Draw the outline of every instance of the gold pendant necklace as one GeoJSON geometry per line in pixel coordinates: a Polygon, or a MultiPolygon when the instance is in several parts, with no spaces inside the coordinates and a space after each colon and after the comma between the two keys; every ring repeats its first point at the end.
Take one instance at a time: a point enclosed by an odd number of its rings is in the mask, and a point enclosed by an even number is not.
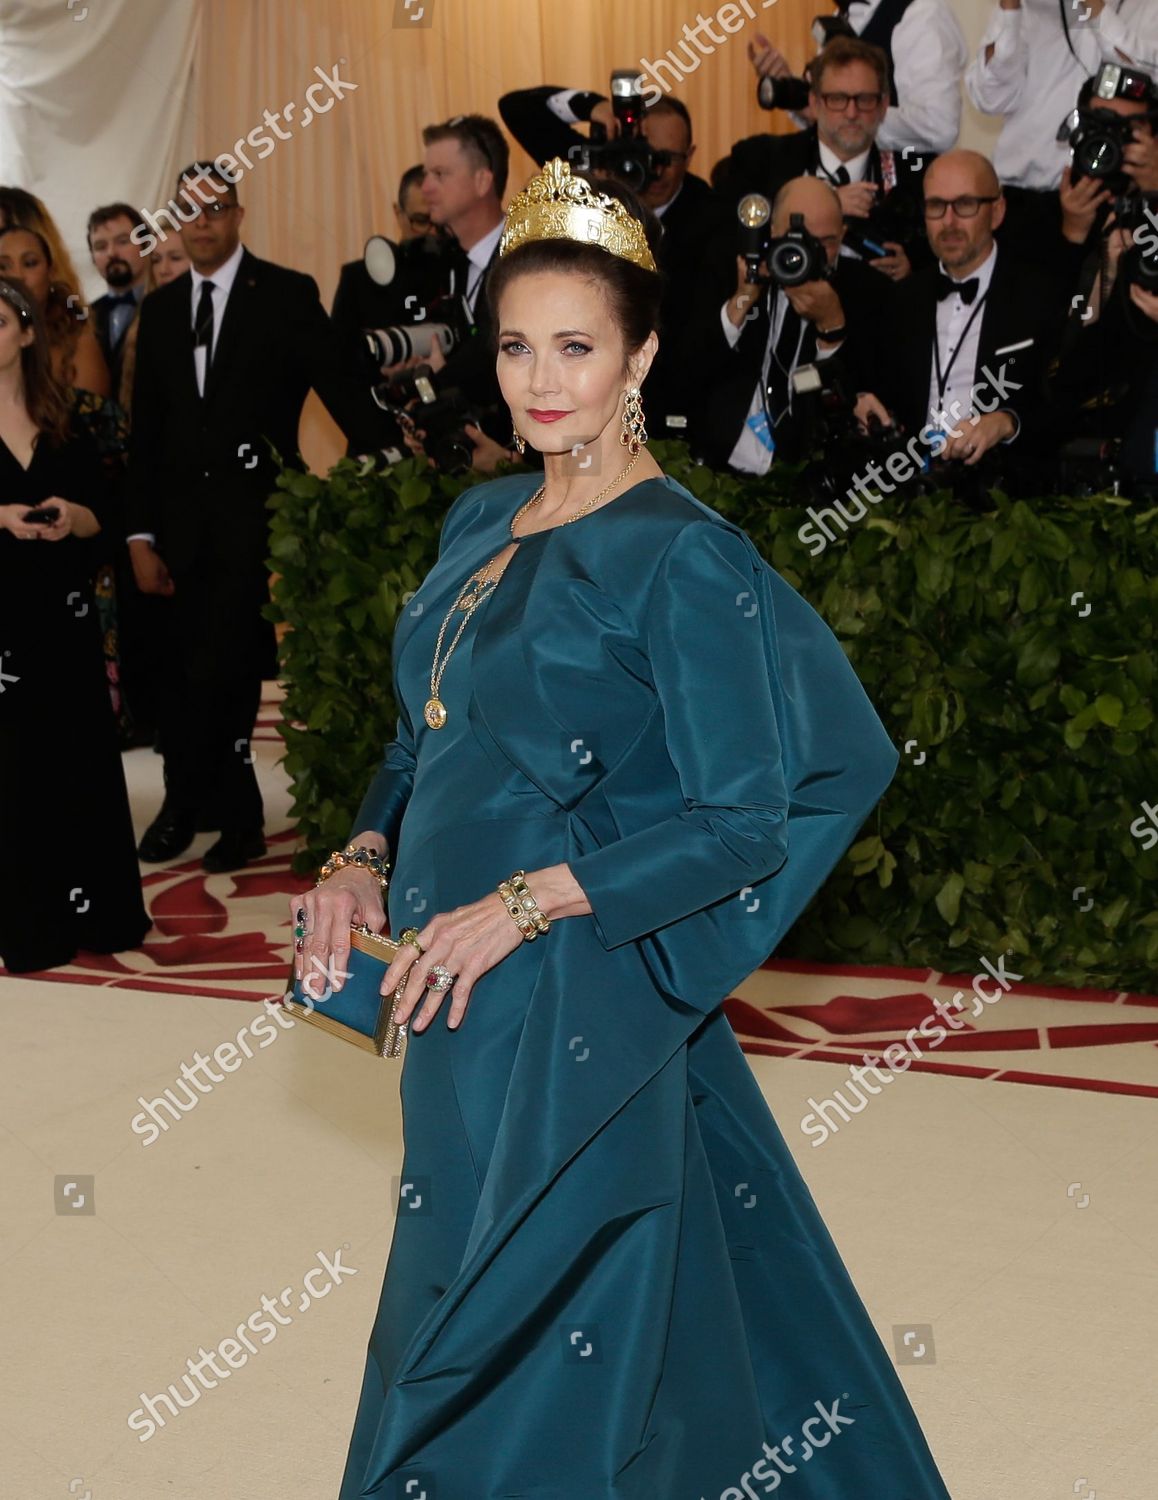
{"type": "MultiPolygon", "coordinates": [[[[430,681],[430,696],[424,707],[424,720],[431,729],[442,729],[447,721],[447,709],[439,695],[441,680],[454,649],[475,610],[493,591],[506,567],[495,577],[490,575],[493,558],[469,578],[453,602],[440,627],[436,643],[430,681]],[[446,629],[455,611],[461,608],[463,617],[441,663],[439,658],[446,629]]],[[[622,471],[602,490],[560,525],[568,524],[587,512],[630,472],[639,457],[636,453],[622,471]]],[[[545,491],[545,482],[518,510],[510,523],[511,537],[516,540],[515,526],[524,514],[541,501],[545,491]]]]}

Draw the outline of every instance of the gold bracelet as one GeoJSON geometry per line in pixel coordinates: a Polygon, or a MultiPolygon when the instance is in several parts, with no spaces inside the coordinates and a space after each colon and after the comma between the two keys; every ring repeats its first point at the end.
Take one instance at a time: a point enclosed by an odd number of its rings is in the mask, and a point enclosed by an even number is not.
{"type": "Polygon", "coordinates": [[[321,868],[314,887],[319,886],[330,876],[340,869],[348,867],[364,869],[378,880],[381,893],[385,896],[389,882],[388,872],[391,866],[389,858],[384,855],[380,856],[367,847],[350,844],[342,851],[333,851],[321,868]]]}
{"type": "Polygon", "coordinates": [[[525,940],[533,940],[537,935],[549,931],[550,922],[539,907],[524,878],[525,871],[519,870],[511,874],[508,881],[500,882],[498,891],[512,917],[518,926],[525,940]]]}

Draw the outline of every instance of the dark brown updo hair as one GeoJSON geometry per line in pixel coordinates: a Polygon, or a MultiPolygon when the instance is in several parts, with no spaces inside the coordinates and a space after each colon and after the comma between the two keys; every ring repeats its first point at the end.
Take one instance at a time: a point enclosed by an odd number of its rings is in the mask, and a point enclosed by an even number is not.
{"type": "MultiPolygon", "coordinates": [[[[535,272],[563,272],[581,274],[601,286],[612,316],[624,339],[625,359],[639,349],[652,331],[659,331],[664,280],[661,272],[648,270],[595,244],[566,239],[546,239],[527,242],[497,259],[486,281],[486,294],[494,331],[492,338],[494,352],[498,355],[498,306],[505,288],[519,275],[535,272]]],[[[587,172],[572,172],[572,176],[586,181],[593,190],[619,200],[643,228],[649,248],[658,265],[663,228],[659,217],[627,186],[612,178],[597,178],[587,172]]]]}

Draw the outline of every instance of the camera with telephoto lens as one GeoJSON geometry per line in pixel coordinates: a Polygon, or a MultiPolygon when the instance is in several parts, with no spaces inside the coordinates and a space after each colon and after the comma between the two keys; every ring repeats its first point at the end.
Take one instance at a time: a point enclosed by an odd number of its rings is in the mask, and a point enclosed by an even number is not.
{"type": "Polygon", "coordinates": [[[411,423],[425,432],[422,447],[441,472],[454,473],[469,470],[474,463],[474,446],[465,430],[465,423],[479,424],[478,415],[457,388],[436,392],[432,369],[427,365],[419,365],[373,387],[371,393],[378,407],[390,413],[404,425],[411,423]],[[409,411],[405,403],[417,399],[419,404],[409,411]]]}
{"type": "Polygon", "coordinates": [[[1128,194],[1134,186],[1133,180],[1122,171],[1125,150],[1134,140],[1134,124],[1148,118],[1153,125],[1158,122],[1158,92],[1151,77],[1146,73],[1114,63],[1103,63],[1095,76],[1082,87],[1077,107],[1066,117],[1058,131],[1057,141],[1068,143],[1072,154],[1071,178],[1075,183],[1086,176],[1102,181],[1112,193],[1128,194]],[[1125,99],[1146,104],[1145,114],[1126,116],[1098,107],[1098,101],[1125,99]]]}
{"type": "MultiPolygon", "coordinates": [[[[758,79],[757,96],[760,107],[767,110],[782,109],[801,114],[808,107],[811,85],[807,79],[793,76],[778,78],[769,76],[758,79]]],[[[836,0],[837,14],[829,16],[818,16],[813,19],[811,30],[818,49],[822,49],[836,37],[853,37],[857,34],[848,19],[848,11],[853,0],[836,0]]]]}
{"type": "Polygon", "coordinates": [[[606,173],[638,193],[657,179],[674,158],[671,152],[651,147],[642,132],[644,105],[641,73],[633,69],[620,69],[611,74],[610,97],[619,132],[614,139],[608,139],[606,128],[599,122],[592,122],[589,139],[569,147],[568,158],[573,172],[606,173]]]}
{"type": "Polygon", "coordinates": [[[453,270],[454,240],[449,236],[420,235],[397,244],[380,235],[368,240],[363,258],[367,273],[377,286],[391,286],[398,277],[408,290],[405,307],[413,312],[413,321],[386,327],[362,330],[367,354],[375,370],[416,357],[428,359],[436,342],[447,356],[462,337],[453,270]]]}

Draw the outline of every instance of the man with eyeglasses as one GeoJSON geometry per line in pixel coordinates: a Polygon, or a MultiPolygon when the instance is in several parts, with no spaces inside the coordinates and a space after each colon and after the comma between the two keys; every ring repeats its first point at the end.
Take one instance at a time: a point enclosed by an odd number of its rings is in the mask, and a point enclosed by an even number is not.
{"type": "MultiPolygon", "coordinates": [[[[879,129],[880,148],[929,156],[953,148],[960,130],[961,110],[960,83],[968,53],[962,30],[947,0],[836,0],[836,15],[817,18],[812,30],[828,44],[837,36],[853,36],[884,51],[890,76],[889,107],[879,129]]],[[[764,35],[757,35],[747,50],[759,79],[789,79],[792,72],[786,60],[764,35]]]]}
{"type": "Polygon", "coordinates": [[[361,454],[401,444],[396,425],[372,401],[368,382],[350,372],[342,360],[313,278],[259,259],[243,245],[236,180],[221,158],[188,166],[178,181],[180,234],[192,268],[146,298],[140,310],[126,502],[131,560],[139,589],[172,600],[175,647],[160,714],[166,792],[162,808],[141,839],[138,854],[149,863],[181,855],[199,830],[221,831],[200,862],[211,874],[236,869],[265,853],[262,799],[254,769],[252,740],[264,680],[279,673],[274,629],[261,613],[269,598],[267,497],[274,491],[279,462],[299,463],[298,430],[304,401],[312,387],[361,454]]]}
{"type": "Polygon", "coordinates": [[[1001,186],[992,164],[978,152],[955,150],[935,159],[924,178],[924,209],[929,241],[939,263],[915,274],[900,290],[894,327],[880,354],[877,380],[858,400],[856,412],[863,425],[871,415],[884,424],[894,419],[905,433],[918,434],[927,457],[961,465],[971,476],[986,455],[994,455],[985,471],[992,474],[999,455],[1003,474],[1023,477],[1041,493],[1040,461],[1050,443],[1045,396],[1045,373],[1066,313],[1061,284],[999,248],[994,236],[1006,212],[1001,186]]]}
{"type": "Polygon", "coordinates": [[[878,136],[889,109],[887,60],[881,49],[856,38],[841,36],[829,42],[808,66],[813,124],[798,133],[783,135],[760,134],[739,141],[718,168],[719,189],[735,207],[748,192],[773,197],[787,181],[801,175],[820,176],[833,185],[840,197],[846,224],[844,253],[857,255],[890,280],[901,281],[928,257],[922,234],[920,187],[927,160],[914,152],[902,154],[879,148],[878,136]]]}

